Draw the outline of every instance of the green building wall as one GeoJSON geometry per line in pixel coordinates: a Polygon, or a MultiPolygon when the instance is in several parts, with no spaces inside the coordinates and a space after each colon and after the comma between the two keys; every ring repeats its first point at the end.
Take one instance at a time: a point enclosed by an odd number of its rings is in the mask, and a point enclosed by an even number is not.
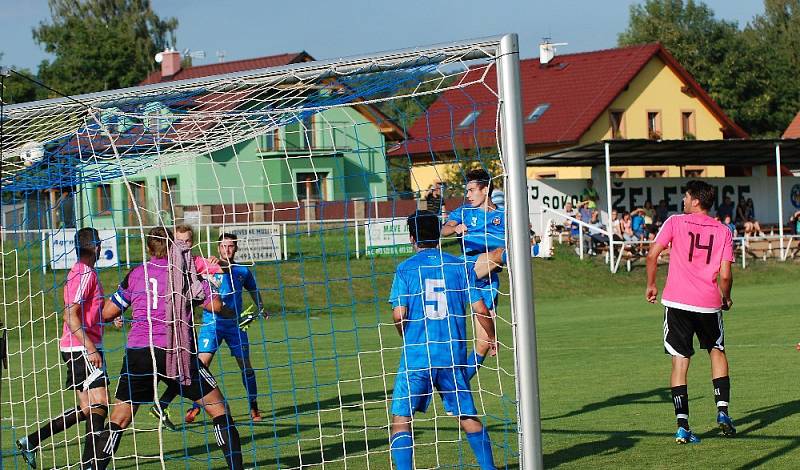
{"type": "MultiPolygon", "coordinates": [[[[277,131],[279,141],[285,144],[270,151],[266,137],[261,136],[212,153],[188,158],[172,157],[176,162],[163,161],[152,168],[127,177],[129,182],[143,185],[146,198],[141,225],[173,222],[171,213],[162,209],[162,180],[175,179],[177,190],[172,195],[173,205],[187,211],[198,211],[204,206],[239,204],[260,204],[283,203],[297,201],[297,174],[302,173],[326,174],[325,181],[315,182],[323,200],[336,201],[351,199],[384,200],[387,194],[386,142],[378,127],[355,109],[342,107],[325,110],[313,116],[313,149],[287,147],[298,147],[298,125],[291,125],[277,131]]],[[[98,214],[97,185],[93,184],[83,188],[82,211],[96,228],[113,228],[140,224],[129,202],[127,189],[122,178],[107,182],[111,188],[111,212],[106,214],[98,214]]]]}

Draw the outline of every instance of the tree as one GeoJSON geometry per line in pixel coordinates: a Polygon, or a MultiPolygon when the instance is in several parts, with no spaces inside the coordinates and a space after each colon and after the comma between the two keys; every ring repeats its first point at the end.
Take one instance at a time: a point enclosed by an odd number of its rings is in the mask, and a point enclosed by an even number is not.
{"type": "MultiPolygon", "coordinates": [[[[44,90],[39,87],[33,82],[22,77],[17,74],[10,72],[7,77],[3,77],[3,88],[0,92],[2,92],[2,100],[4,104],[11,104],[32,101],[44,96],[44,90]]],[[[28,69],[18,69],[11,65],[9,68],[25,76],[32,77],[33,75],[28,69]]],[[[0,64],[4,55],[0,52],[0,64]]]]}
{"type": "Polygon", "coordinates": [[[800,108],[800,83],[795,76],[800,68],[800,0],[764,0],[764,13],[755,17],[743,31],[750,48],[760,61],[766,76],[765,95],[762,99],[765,103],[765,107],[761,131],[779,135],[786,128],[800,108]]]}
{"type": "Polygon", "coordinates": [[[800,60],[800,0],[765,0],[765,14],[757,16],[741,31],[737,23],[716,19],[713,11],[701,1],[689,0],[646,0],[643,4],[631,6],[628,28],[618,36],[619,45],[630,45],[659,41],[665,46],[733,120],[754,136],[775,136],[780,134],[797,111],[800,86],[793,76],[800,60]]]}
{"type": "Polygon", "coordinates": [[[46,84],[64,94],[76,94],[134,86],[146,77],[155,67],[154,56],[166,46],[175,44],[175,32],[178,23],[176,18],[162,19],[153,11],[149,0],[48,0],[52,19],[50,23],[41,22],[33,31],[33,37],[49,53],[55,55],[53,62],[45,60],[40,64],[39,75],[46,84]]]}

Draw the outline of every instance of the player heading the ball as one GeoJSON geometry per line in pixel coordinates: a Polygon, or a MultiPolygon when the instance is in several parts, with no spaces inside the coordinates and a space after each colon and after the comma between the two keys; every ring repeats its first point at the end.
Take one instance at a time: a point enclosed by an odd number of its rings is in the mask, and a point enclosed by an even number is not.
{"type": "Polygon", "coordinates": [[[733,261],[732,234],[726,226],[707,214],[715,200],[714,188],[702,181],[693,180],[687,183],[683,201],[683,214],[670,216],[662,226],[647,256],[647,276],[646,301],[653,303],[657,302],[658,290],[656,283],[657,263],[660,253],[670,246],[668,274],[661,301],[665,308],[663,345],[666,353],[672,356],[671,390],[678,427],[675,437],[677,443],[699,443],[700,439],[690,430],[688,419],[689,413],[687,374],[693,352],[693,336],[697,335],[701,348],[707,350],[710,356],[713,390],[718,411],[717,422],[724,436],[733,437],[736,432],[728,412],[730,396],[730,383],[724,338],[723,310],[729,310],[732,305],[731,295],[732,281],[731,265],[733,261]]]}
{"type": "MultiPolygon", "coordinates": [[[[466,203],[451,212],[440,233],[444,237],[454,235],[462,236],[463,265],[466,261],[466,272],[462,269],[462,274],[468,278],[471,286],[477,290],[485,304],[494,316],[497,303],[499,284],[499,276],[497,270],[492,270],[487,277],[478,277],[475,272],[476,263],[481,257],[485,258],[488,254],[494,252],[505,258],[505,212],[492,203],[493,182],[487,170],[480,168],[467,171],[465,178],[466,182],[465,195],[466,203]]],[[[474,351],[469,354],[467,372],[469,380],[477,373],[477,369],[483,362],[490,349],[487,333],[480,325],[476,325],[476,342],[474,351]]]]}
{"type": "Polygon", "coordinates": [[[472,312],[485,331],[490,348],[494,348],[495,334],[493,321],[482,297],[465,278],[463,260],[439,250],[440,224],[437,214],[427,211],[419,211],[408,217],[410,239],[415,248],[416,254],[399,264],[396,270],[389,299],[393,309],[393,320],[399,334],[404,341],[392,398],[392,416],[390,445],[392,458],[397,469],[408,470],[413,468],[413,442],[411,426],[414,413],[426,411],[433,397],[433,388],[439,392],[447,413],[457,417],[481,468],[494,469],[492,448],[488,433],[477,416],[466,371],[467,316],[472,312]]]}

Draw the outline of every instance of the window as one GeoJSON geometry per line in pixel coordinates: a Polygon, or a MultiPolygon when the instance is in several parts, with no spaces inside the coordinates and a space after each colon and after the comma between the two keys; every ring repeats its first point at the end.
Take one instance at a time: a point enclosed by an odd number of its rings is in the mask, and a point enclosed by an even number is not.
{"type": "Polygon", "coordinates": [[[645,178],[659,178],[664,176],[665,172],[665,170],[645,170],[644,174],[645,178]]]}
{"type": "Polygon", "coordinates": [[[260,150],[263,152],[270,152],[274,151],[279,150],[279,133],[278,129],[274,129],[269,131],[261,136],[260,143],[260,150]]]}
{"type": "Polygon", "coordinates": [[[684,169],[684,177],[691,178],[696,178],[703,177],[704,175],[704,169],[700,168],[696,168],[694,169],[684,169]]]}
{"type": "Polygon", "coordinates": [[[311,149],[315,148],[314,116],[314,114],[307,116],[303,119],[303,126],[304,136],[302,144],[303,147],[311,149]]]}
{"type": "Polygon", "coordinates": [[[298,172],[296,175],[296,183],[297,197],[299,201],[312,200],[327,200],[328,189],[327,172],[298,172]]]}
{"type": "Polygon", "coordinates": [[[458,126],[460,128],[464,128],[469,126],[473,124],[481,112],[479,111],[472,111],[464,118],[458,126]]]}
{"type": "Polygon", "coordinates": [[[96,186],[95,190],[96,192],[96,211],[97,215],[110,215],[112,210],[112,190],[110,184],[102,184],[96,186]]]}
{"type": "Polygon", "coordinates": [[[160,208],[161,210],[170,214],[174,214],[174,204],[178,199],[177,178],[167,178],[161,180],[161,199],[160,208]]]}
{"type": "Polygon", "coordinates": [[[540,117],[549,109],[550,105],[549,103],[543,103],[539,105],[527,116],[526,121],[529,123],[533,123],[539,120],[540,117]]]}
{"type": "Polygon", "coordinates": [[[647,111],[647,118],[648,138],[656,140],[661,139],[662,136],[661,131],[661,123],[660,112],[656,111],[647,111]]]}
{"type": "Polygon", "coordinates": [[[141,216],[141,224],[147,224],[146,212],[147,210],[145,181],[130,181],[130,192],[128,195],[128,225],[140,225],[139,217],[137,213],[141,216]]]}
{"type": "Polygon", "coordinates": [[[610,111],[609,115],[611,131],[611,139],[625,139],[623,128],[623,111],[610,111]]]}
{"type": "Polygon", "coordinates": [[[556,178],[556,174],[554,173],[541,173],[537,174],[537,176],[538,179],[552,179],[556,178]]]}
{"type": "Polygon", "coordinates": [[[610,173],[612,179],[619,179],[624,177],[626,172],[625,170],[611,170],[610,173]]]}
{"type": "Polygon", "coordinates": [[[694,111],[681,111],[681,126],[683,139],[688,140],[696,140],[695,124],[694,111]]]}

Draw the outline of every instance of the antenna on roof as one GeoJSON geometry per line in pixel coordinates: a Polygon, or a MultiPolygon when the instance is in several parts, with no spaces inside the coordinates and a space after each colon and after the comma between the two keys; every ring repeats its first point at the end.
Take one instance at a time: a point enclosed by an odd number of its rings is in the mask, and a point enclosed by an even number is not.
{"type": "Polygon", "coordinates": [[[216,53],[217,58],[219,63],[225,62],[224,61],[226,55],[226,51],[224,50],[217,50],[216,53]]]}
{"type": "Polygon", "coordinates": [[[202,50],[193,51],[188,48],[187,48],[182,51],[182,56],[185,57],[189,57],[193,60],[197,59],[201,60],[206,58],[206,52],[202,50]]]}
{"type": "Polygon", "coordinates": [[[545,65],[549,63],[555,56],[556,52],[556,46],[565,46],[569,43],[552,43],[550,37],[544,37],[541,42],[539,46],[540,52],[540,64],[545,65]]]}

